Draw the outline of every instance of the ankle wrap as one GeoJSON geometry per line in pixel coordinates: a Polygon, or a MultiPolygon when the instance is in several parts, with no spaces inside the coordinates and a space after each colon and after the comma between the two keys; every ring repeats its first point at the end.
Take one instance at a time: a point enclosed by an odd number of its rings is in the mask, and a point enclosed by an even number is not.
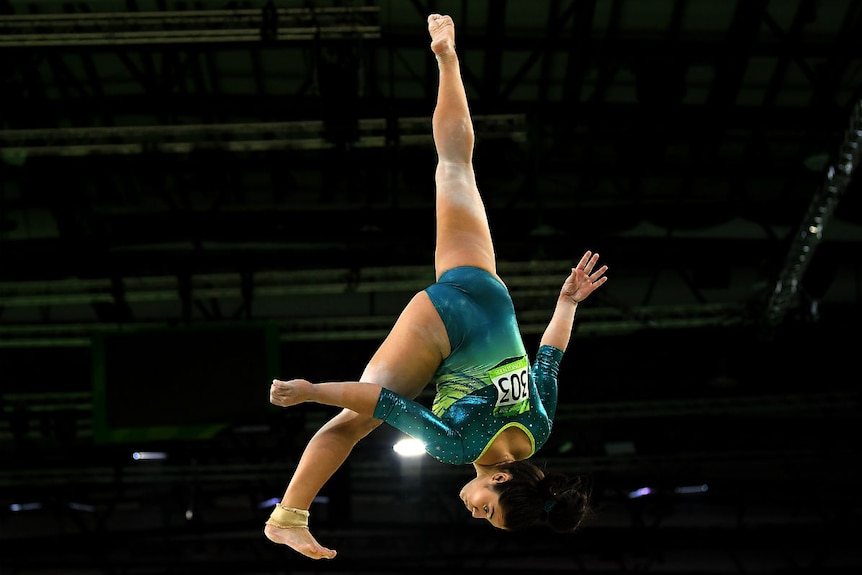
{"type": "Polygon", "coordinates": [[[308,523],[309,511],[285,506],[278,504],[275,508],[266,522],[267,525],[272,525],[278,528],[308,528],[308,523]]]}

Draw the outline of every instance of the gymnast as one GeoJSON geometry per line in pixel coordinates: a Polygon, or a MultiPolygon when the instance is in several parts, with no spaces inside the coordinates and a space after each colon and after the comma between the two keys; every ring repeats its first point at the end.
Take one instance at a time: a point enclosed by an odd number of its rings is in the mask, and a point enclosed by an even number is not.
{"type": "Polygon", "coordinates": [[[319,544],[307,527],[311,502],[363,437],[384,422],[425,443],[426,452],[444,463],[473,466],[476,476],[462,487],[459,496],[470,514],[508,532],[541,523],[560,533],[575,531],[589,510],[589,492],[581,478],[546,471],[529,460],[548,440],[556,408],[558,367],[570,340],[578,304],[606,282],[607,265],[598,266],[599,255],[587,250],[565,278],[533,363],[528,360],[509,290],[497,274],[496,258],[485,208],[476,183],[473,165],[474,132],[456,49],[454,23],[448,15],[432,14],[426,20],[439,73],[437,100],[432,119],[433,138],[437,154],[435,283],[414,295],[368,363],[358,381],[312,383],[304,379],[274,380],[270,388],[270,402],[282,408],[309,402],[344,408],[317,431],[305,448],[280,503],[274,509],[264,528],[266,538],[314,559],[335,558],[336,551],[319,544]],[[432,382],[437,392],[430,409],[413,400],[432,382]]]}

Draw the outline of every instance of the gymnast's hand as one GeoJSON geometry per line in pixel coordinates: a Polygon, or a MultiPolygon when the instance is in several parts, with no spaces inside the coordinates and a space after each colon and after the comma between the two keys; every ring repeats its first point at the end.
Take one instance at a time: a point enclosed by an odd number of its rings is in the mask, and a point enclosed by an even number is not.
{"type": "Polygon", "coordinates": [[[310,395],[309,393],[313,384],[307,380],[301,379],[296,379],[285,381],[274,379],[271,385],[270,392],[270,402],[275,405],[283,407],[293,406],[307,401],[310,395]]]}
{"type": "Polygon", "coordinates": [[[561,297],[566,297],[571,299],[574,303],[578,303],[587,298],[590,294],[607,281],[608,277],[604,275],[608,268],[608,265],[603,265],[597,269],[595,269],[599,257],[598,253],[594,254],[590,251],[586,251],[577,265],[572,271],[565,281],[561,290],[561,297]]]}

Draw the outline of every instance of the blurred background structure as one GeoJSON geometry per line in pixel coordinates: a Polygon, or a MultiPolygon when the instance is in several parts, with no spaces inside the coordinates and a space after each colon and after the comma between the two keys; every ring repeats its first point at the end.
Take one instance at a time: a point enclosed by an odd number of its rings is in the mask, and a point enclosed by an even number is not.
{"type": "Polygon", "coordinates": [[[0,0],[0,575],[372,573],[418,573],[470,569],[504,572],[825,574],[856,572],[860,567],[859,329],[862,288],[862,177],[857,172],[862,125],[862,3],[852,0],[245,1],[97,0],[79,2],[0,0]],[[502,274],[511,288],[531,354],[567,270],[587,248],[601,253],[612,280],[581,309],[572,347],[562,364],[560,406],[552,438],[536,458],[551,468],[591,477],[597,514],[576,536],[502,533],[468,517],[455,494],[472,470],[439,464],[427,456],[402,460],[391,449],[399,434],[383,426],[361,444],[311,509],[314,535],[341,554],[332,562],[313,562],[265,540],[261,528],[310,435],[334,412],[317,406],[270,410],[267,387],[274,376],[354,380],[410,295],[433,280],[433,147],[429,128],[438,71],[427,44],[426,17],[431,11],[452,14],[477,133],[476,168],[495,236],[502,274]]]}

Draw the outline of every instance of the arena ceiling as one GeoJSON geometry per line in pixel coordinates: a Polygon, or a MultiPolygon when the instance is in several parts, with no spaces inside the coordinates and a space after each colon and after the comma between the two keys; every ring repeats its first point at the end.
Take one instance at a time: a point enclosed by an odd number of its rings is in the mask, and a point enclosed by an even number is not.
{"type": "Polygon", "coordinates": [[[249,2],[111,0],[78,2],[0,0],[0,414],[0,574],[414,572],[459,568],[552,572],[844,573],[859,568],[859,391],[853,354],[859,313],[862,230],[858,167],[862,117],[862,5],[852,0],[576,0],[249,2]],[[424,459],[400,462],[389,449],[397,434],[383,427],[366,440],[311,510],[314,533],[341,553],[336,561],[314,564],[263,539],[268,499],[280,496],[304,443],[330,412],[322,408],[250,411],[192,437],[162,423],[196,424],[258,394],[264,403],[272,372],[318,379],[354,379],[410,295],[433,279],[433,147],[429,131],[437,78],[424,23],[431,11],[452,14],[477,133],[476,166],[501,261],[530,348],[545,324],[564,273],[585,249],[596,250],[610,266],[610,282],[580,310],[574,343],[561,368],[561,404],[552,440],[540,454],[550,468],[587,474],[594,482],[598,513],[577,537],[499,534],[467,517],[454,494],[470,472],[424,459]],[[255,351],[241,336],[262,326],[273,339],[255,351]],[[153,432],[110,436],[104,427],[133,428],[132,419],[153,432]],[[134,450],[165,452],[166,460],[132,460],[134,450]]]}

